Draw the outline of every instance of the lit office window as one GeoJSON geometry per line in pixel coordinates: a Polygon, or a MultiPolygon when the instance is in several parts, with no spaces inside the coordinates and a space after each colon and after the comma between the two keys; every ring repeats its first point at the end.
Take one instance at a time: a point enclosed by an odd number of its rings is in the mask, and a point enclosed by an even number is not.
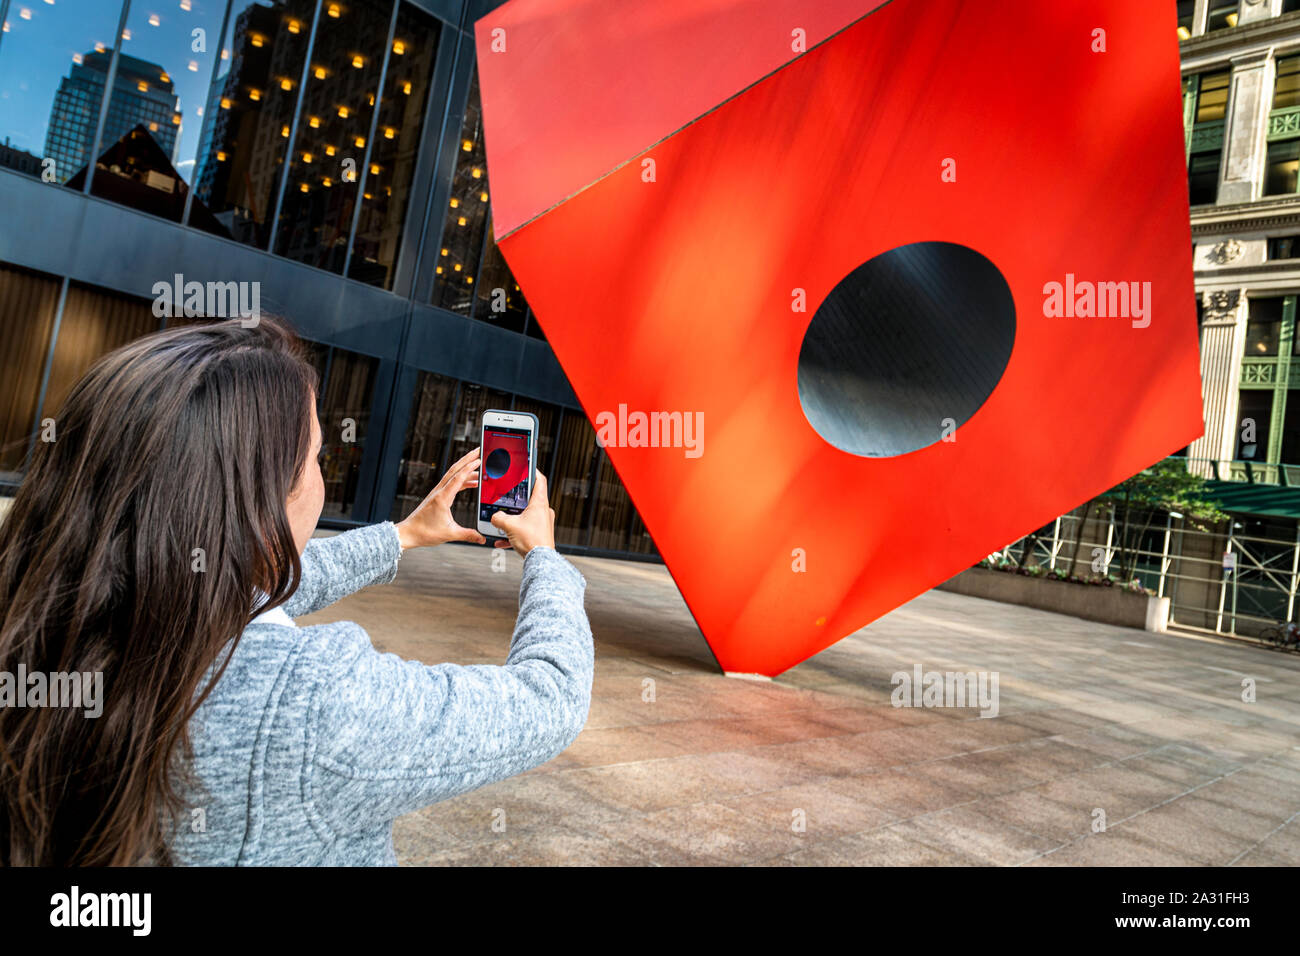
{"type": "MultiPolygon", "coordinates": [[[[457,160],[442,241],[437,257],[434,304],[516,332],[524,332],[527,326],[528,304],[495,242],[490,216],[490,194],[482,142],[481,106],[476,69],[472,79],[457,155],[457,160]]],[[[534,336],[540,337],[540,330],[534,330],[534,336]]]]}
{"type": "Polygon", "coordinates": [[[10,4],[0,57],[0,167],[38,178],[47,171],[57,182],[66,183],[90,161],[121,4],[104,0],[74,0],[53,5],[30,0],[22,5],[30,16],[20,17],[18,4],[10,4]]]}
{"type": "Polygon", "coordinates": [[[378,120],[366,172],[365,187],[349,268],[350,278],[391,290],[401,240],[405,225],[439,38],[438,22],[407,3],[400,8],[379,108],[378,120]]]}
{"type": "Polygon", "coordinates": [[[1177,35],[1180,40],[1191,39],[1195,6],[1195,0],[1178,0],[1177,9],[1177,35]]]}
{"type": "Polygon", "coordinates": [[[456,151],[457,158],[440,246],[437,251],[435,271],[436,275],[432,304],[468,316],[475,298],[474,282],[478,273],[488,221],[489,203],[480,200],[479,193],[487,188],[486,166],[477,70],[474,71],[456,151]]]}
{"type": "Polygon", "coordinates": [[[593,549],[628,550],[629,538],[634,510],[630,499],[605,450],[600,448],[599,454],[600,462],[595,492],[596,498],[591,521],[589,544],[593,549]]]}
{"type": "Polygon", "coordinates": [[[1276,65],[1276,76],[1272,108],[1277,109],[1300,105],[1300,56],[1277,59],[1276,65]]]}
{"type": "Polygon", "coordinates": [[[195,212],[189,224],[261,248],[268,247],[275,204],[297,101],[315,6],[314,0],[282,0],[270,6],[248,0],[233,0],[226,38],[222,41],[216,82],[209,88],[204,106],[205,120],[197,161],[195,212]]]}
{"type": "Polygon", "coordinates": [[[1211,32],[1234,27],[1238,24],[1239,6],[1238,0],[1232,0],[1232,2],[1219,2],[1219,0],[1211,0],[1207,21],[1207,32],[1211,32]]]}
{"type": "Polygon", "coordinates": [[[1277,356],[1283,316],[1284,299],[1280,297],[1250,298],[1246,338],[1245,357],[1277,356]]]}
{"type": "Polygon", "coordinates": [[[1214,203],[1217,198],[1222,152],[1223,135],[1222,123],[1225,117],[1231,77],[1230,71],[1199,75],[1192,131],[1192,152],[1189,157],[1189,203],[1194,206],[1214,203]]]}
{"type": "Polygon", "coordinates": [[[517,332],[524,332],[528,307],[525,299],[492,235],[490,218],[486,231],[485,245],[476,286],[478,299],[474,306],[473,317],[517,332]]]}
{"type": "Polygon", "coordinates": [[[50,377],[40,418],[56,416],[64,401],[76,383],[97,359],[120,346],[159,329],[161,320],[154,315],[152,301],[74,282],[70,283],[55,345],[50,377]]]}
{"type": "Polygon", "coordinates": [[[1297,190],[1297,175],[1300,170],[1300,138],[1269,143],[1267,151],[1264,190],[1264,195],[1294,194],[1297,190]]]}
{"type": "Polygon", "coordinates": [[[392,0],[352,0],[339,6],[338,14],[320,17],[304,89],[297,133],[289,158],[287,180],[276,238],[275,253],[338,273],[343,272],[358,188],[361,184],[392,10],[392,0]]]}
{"type": "Polygon", "coordinates": [[[559,448],[553,475],[548,475],[551,507],[556,511],[555,535],[558,544],[585,546],[586,538],[588,505],[601,450],[597,445],[595,432],[582,411],[566,410],[562,421],[559,448]]]}
{"type": "Polygon", "coordinates": [[[1231,75],[1230,70],[1202,75],[1200,79],[1195,120],[1197,124],[1221,120],[1225,118],[1231,75]]]}
{"type": "Polygon", "coordinates": [[[56,312],[60,281],[54,277],[6,265],[0,267],[0,315],[6,318],[0,322],[0,479],[15,483],[24,464],[27,448],[37,422],[36,405],[56,312]]]}
{"type": "Polygon", "coordinates": [[[443,474],[443,461],[450,441],[457,388],[457,380],[421,370],[418,378],[409,415],[402,457],[399,466],[398,486],[390,518],[395,521],[405,518],[431,491],[443,474]]]}
{"type": "Polygon", "coordinates": [[[1239,393],[1238,419],[1236,433],[1237,439],[1236,458],[1260,462],[1267,461],[1270,428],[1273,406],[1274,394],[1271,389],[1241,389],[1239,393]]]}
{"type": "Polygon", "coordinates": [[[322,514],[327,517],[351,517],[354,508],[368,428],[378,359],[334,347],[328,357],[319,404],[319,412],[324,452],[321,468],[325,486],[325,502],[322,514]]]}

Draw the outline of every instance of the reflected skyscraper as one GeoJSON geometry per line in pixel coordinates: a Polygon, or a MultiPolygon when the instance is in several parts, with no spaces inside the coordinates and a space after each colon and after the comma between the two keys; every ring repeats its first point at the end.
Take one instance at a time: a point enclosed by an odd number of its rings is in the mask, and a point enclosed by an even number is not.
{"type": "MultiPolygon", "coordinates": [[[[257,232],[265,216],[270,183],[260,168],[268,162],[276,166],[276,150],[260,153],[253,147],[266,110],[272,100],[280,100],[278,84],[271,81],[271,62],[277,34],[281,25],[281,13],[277,8],[250,5],[235,17],[229,70],[213,84],[205,109],[205,125],[197,156],[196,197],[215,211],[218,219],[240,241],[260,244],[257,232]],[[261,188],[253,190],[252,180],[257,179],[261,188]]],[[[302,33],[302,21],[295,19],[285,25],[295,38],[302,33]]],[[[260,144],[263,149],[272,143],[265,141],[260,144]]]]}
{"type": "MultiPolygon", "coordinates": [[[[45,158],[54,158],[56,179],[63,184],[90,161],[101,102],[111,59],[111,51],[86,52],[61,81],[52,106],[44,153],[45,158]]],[[[167,157],[174,163],[181,118],[171,78],[162,66],[121,53],[119,57],[108,113],[101,143],[101,150],[116,142],[137,125],[143,125],[167,157]]]]}

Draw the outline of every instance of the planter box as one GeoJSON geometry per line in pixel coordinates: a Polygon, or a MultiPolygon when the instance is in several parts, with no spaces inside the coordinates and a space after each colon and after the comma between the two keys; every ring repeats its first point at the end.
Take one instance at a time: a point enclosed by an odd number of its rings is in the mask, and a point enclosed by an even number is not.
{"type": "Polygon", "coordinates": [[[968,569],[938,587],[942,590],[1059,613],[1103,623],[1158,632],[1167,631],[1170,599],[1127,592],[1118,587],[1096,586],[1029,576],[977,567],[968,569]]]}

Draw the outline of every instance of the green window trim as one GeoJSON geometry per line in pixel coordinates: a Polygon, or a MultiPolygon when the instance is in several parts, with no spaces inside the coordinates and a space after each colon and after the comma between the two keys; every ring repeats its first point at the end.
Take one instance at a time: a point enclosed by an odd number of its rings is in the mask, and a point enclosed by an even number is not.
{"type": "Polygon", "coordinates": [[[1300,137],[1300,105],[1270,111],[1267,128],[1267,141],[1300,137]]]}
{"type": "Polygon", "coordinates": [[[1259,356],[1242,356],[1239,390],[1272,390],[1273,400],[1269,425],[1267,453],[1261,464],[1280,461],[1286,408],[1289,389],[1300,388],[1300,362],[1293,363],[1293,353],[1296,340],[1295,327],[1298,296],[1294,295],[1283,296],[1282,318],[1279,329],[1277,355],[1259,356]]]}

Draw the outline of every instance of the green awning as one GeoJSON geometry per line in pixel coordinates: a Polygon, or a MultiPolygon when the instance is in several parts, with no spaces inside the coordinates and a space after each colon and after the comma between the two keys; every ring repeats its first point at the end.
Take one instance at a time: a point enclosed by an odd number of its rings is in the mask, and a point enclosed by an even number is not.
{"type": "Polygon", "coordinates": [[[1222,510],[1236,514],[1270,516],[1300,519],[1300,488],[1269,484],[1231,481],[1207,480],[1205,484],[1206,496],[1216,501],[1222,510]]]}

